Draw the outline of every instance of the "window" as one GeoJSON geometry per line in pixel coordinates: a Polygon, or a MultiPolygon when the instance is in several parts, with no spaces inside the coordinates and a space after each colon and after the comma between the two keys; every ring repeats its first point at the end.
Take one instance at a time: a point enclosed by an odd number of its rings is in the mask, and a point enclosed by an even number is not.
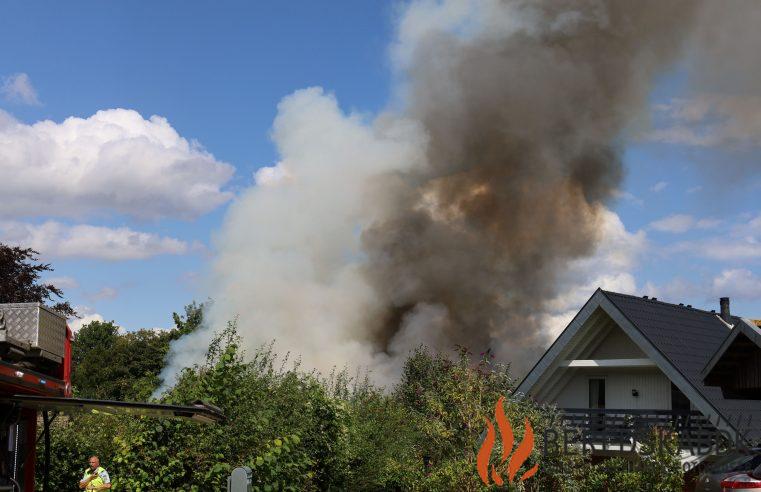
{"type": "Polygon", "coordinates": [[[715,462],[709,469],[712,474],[726,473],[747,471],[751,471],[761,464],[761,454],[752,454],[732,453],[727,456],[715,462]]]}
{"type": "Polygon", "coordinates": [[[674,411],[690,411],[690,402],[688,398],[671,382],[671,409],[674,411]]]}
{"type": "Polygon", "coordinates": [[[605,409],[605,379],[601,378],[589,378],[589,408],[605,409]]]}

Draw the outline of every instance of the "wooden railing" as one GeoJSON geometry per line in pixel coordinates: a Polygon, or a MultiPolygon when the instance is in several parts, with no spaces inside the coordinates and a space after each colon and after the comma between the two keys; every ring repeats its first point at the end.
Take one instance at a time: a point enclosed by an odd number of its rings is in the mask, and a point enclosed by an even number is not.
{"type": "Polygon", "coordinates": [[[625,448],[635,441],[641,443],[645,441],[654,427],[669,429],[677,432],[681,449],[706,449],[717,445],[718,434],[714,426],[700,412],[694,411],[610,409],[572,409],[561,409],[563,422],[570,439],[602,447],[604,449],[625,448]]]}

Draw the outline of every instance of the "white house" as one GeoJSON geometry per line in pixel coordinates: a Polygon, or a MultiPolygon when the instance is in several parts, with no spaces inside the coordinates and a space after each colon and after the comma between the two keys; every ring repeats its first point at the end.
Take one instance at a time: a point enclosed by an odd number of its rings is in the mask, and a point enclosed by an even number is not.
{"type": "Polygon", "coordinates": [[[714,438],[718,430],[743,443],[753,444],[761,441],[761,330],[754,321],[730,315],[728,298],[722,298],[719,313],[659,301],[655,298],[630,296],[598,289],[519,385],[517,391],[539,402],[555,404],[563,410],[566,424],[585,430],[589,441],[609,439],[611,429],[625,435],[636,427],[666,424],[679,428],[681,422],[690,424],[679,433],[687,447],[714,438]]]}

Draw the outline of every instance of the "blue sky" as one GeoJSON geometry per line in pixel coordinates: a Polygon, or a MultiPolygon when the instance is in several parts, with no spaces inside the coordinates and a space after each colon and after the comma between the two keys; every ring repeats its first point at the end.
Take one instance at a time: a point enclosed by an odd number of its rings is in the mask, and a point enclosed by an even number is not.
{"type": "MultiPolygon", "coordinates": [[[[387,101],[390,73],[385,59],[393,11],[385,2],[174,2],[138,4],[91,2],[64,5],[59,2],[5,2],[0,20],[0,76],[26,72],[42,104],[31,105],[0,99],[0,108],[29,124],[46,118],[59,122],[70,116],[87,117],[104,108],[131,108],[145,117],[155,114],[164,116],[181,135],[198,141],[219,160],[233,164],[237,170],[229,185],[232,190],[251,185],[253,170],[272,163],[276,156],[268,137],[279,99],[299,88],[320,85],[339,93],[344,106],[374,112],[387,101]]],[[[130,328],[168,325],[172,312],[199,295],[188,280],[205,267],[204,254],[158,256],[145,261],[107,262],[97,260],[51,258],[56,268],[55,277],[73,277],[80,287],[64,289],[75,304],[88,306],[130,328]],[[116,298],[92,300],[102,288],[116,288],[116,298]]],[[[208,244],[210,234],[223,218],[224,206],[194,220],[135,221],[129,217],[109,217],[87,223],[129,226],[136,229],[208,244]]]]}
{"type": "MultiPolygon", "coordinates": [[[[45,185],[34,198],[44,205],[6,211],[0,241],[37,236],[44,259],[55,264],[54,277],[84,314],[113,319],[128,329],[170,326],[172,313],[194,299],[203,300],[208,291],[200,285],[213,253],[212,236],[221,224],[231,197],[252,185],[255,169],[272,165],[279,159],[268,135],[280,100],[297,89],[318,85],[335,94],[343,110],[374,114],[383,109],[392,97],[393,77],[388,48],[393,35],[396,11],[393,3],[364,1],[238,2],[25,2],[3,2],[0,29],[0,109],[28,126],[46,119],[60,124],[69,117],[88,118],[99,111],[120,108],[136,111],[144,119],[157,114],[190,146],[188,151],[181,140],[172,140],[184,157],[219,165],[216,188],[208,192],[209,205],[194,203],[194,194],[170,203],[150,206],[143,195],[112,209],[97,206],[97,191],[44,206],[59,184],[45,185]],[[58,251],[55,238],[69,237],[67,228],[84,225],[112,229],[126,228],[144,250],[112,256],[85,248],[58,251]],[[56,225],[46,241],[34,227],[53,221],[56,225]],[[195,140],[210,156],[192,146],[195,140]]],[[[642,239],[628,268],[638,292],[714,308],[721,292],[736,296],[736,311],[761,317],[761,245],[761,224],[752,221],[761,216],[761,173],[748,173],[735,182],[721,170],[724,161],[757,158],[758,134],[746,138],[742,152],[673,134],[658,138],[637,138],[626,145],[624,155],[627,173],[617,201],[611,205],[629,233],[642,239]],[[740,243],[737,253],[716,256],[715,248],[721,242],[740,243]]],[[[650,98],[656,127],[664,116],[674,127],[684,123],[674,119],[674,100],[693,96],[679,68],[660,78],[650,98]]],[[[170,189],[156,185],[156,196],[171,194],[170,189]]],[[[104,181],[104,186],[120,186],[119,177],[104,181]]],[[[79,237],[99,231],[77,230],[79,237]]]]}

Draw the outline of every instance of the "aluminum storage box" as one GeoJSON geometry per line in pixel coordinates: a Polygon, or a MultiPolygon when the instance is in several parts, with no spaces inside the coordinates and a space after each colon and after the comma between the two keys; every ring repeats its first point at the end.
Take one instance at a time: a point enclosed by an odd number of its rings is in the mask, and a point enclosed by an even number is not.
{"type": "Polygon", "coordinates": [[[39,303],[0,303],[0,341],[15,345],[22,349],[31,351],[31,355],[35,354],[51,360],[59,361],[63,360],[66,334],[66,317],[39,303]]]}

